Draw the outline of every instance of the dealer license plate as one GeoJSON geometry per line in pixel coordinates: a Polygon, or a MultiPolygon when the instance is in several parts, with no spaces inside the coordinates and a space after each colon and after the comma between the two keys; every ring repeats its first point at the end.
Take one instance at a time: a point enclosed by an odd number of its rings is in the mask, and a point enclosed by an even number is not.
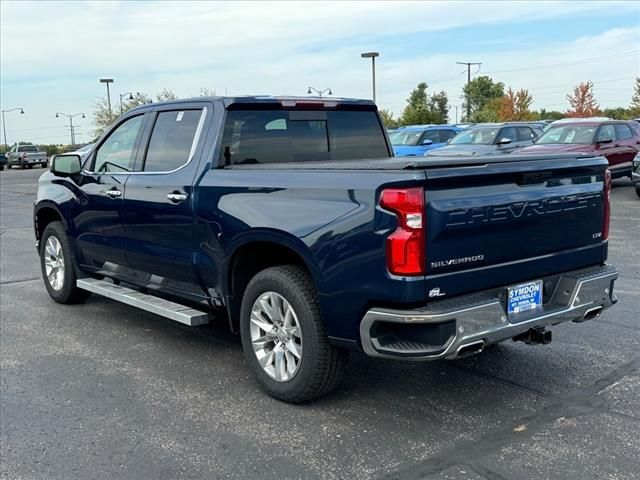
{"type": "Polygon", "coordinates": [[[543,294],[543,284],[542,279],[507,288],[507,311],[508,315],[513,315],[538,308],[542,306],[543,294]]]}

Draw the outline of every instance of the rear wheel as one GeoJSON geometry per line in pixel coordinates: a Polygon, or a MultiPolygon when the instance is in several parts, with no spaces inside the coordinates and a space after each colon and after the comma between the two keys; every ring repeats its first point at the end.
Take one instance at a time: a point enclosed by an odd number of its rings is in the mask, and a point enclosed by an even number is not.
{"type": "Polygon", "coordinates": [[[330,344],[326,334],[315,290],[306,272],[298,266],[286,265],[266,269],[258,273],[247,286],[242,300],[240,328],[244,353],[250,368],[262,388],[275,398],[292,403],[301,403],[330,392],[340,380],[347,358],[347,353],[330,344]]]}
{"type": "Polygon", "coordinates": [[[70,246],[62,222],[56,221],[48,224],[43,232],[40,247],[41,268],[44,282],[48,292],[52,299],[59,303],[66,304],[81,303],[90,296],[90,292],[76,288],[76,275],[70,246]]]}
{"type": "Polygon", "coordinates": [[[635,190],[638,197],[640,197],[640,183],[636,183],[635,186],[635,190]]]}

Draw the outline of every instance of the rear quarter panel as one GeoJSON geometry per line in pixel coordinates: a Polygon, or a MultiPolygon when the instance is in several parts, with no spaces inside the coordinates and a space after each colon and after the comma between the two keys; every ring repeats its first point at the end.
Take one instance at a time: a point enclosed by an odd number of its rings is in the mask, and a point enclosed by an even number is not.
{"type": "Polygon", "coordinates": [[[227,274],[230,260],[237,249],[248,242],[273,241],[289,247],[301,256],[309,269],[318,292],[328,335],[356,339],[360,320],[370,302],[412,302],[424,297],[422,277],[404,281],[391,277],[386,270],[384,245],[386,236],[396,225],[395,216],[378,208],[377,199],[381,186],[408,185],[424,182],[424,173],[403,171],[251,170],[217,169],[207,173],[198,187],[197,216],[198,234],[197,263],[204,283],[218,295],[226,294],[227,274]]]}

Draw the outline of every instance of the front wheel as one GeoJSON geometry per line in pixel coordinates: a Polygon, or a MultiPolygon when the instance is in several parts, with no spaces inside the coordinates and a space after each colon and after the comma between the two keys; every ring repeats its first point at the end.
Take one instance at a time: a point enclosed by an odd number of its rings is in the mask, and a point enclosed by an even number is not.
{"type": "Polygon", "coordinates": [[[41,238],[40,251],[41,267],[44,283],[49,294],[54,301],[64,304],[70,304],[81,303],[90,296],[90,292],[80,289],[76,287],[76,275],[70,246],[62,222],[56,221],[48,224],[45,229],[41,238]]]}
{"type": "Polygon", "coordinates": [[[640,197],[640,183],[636,183],[635,186],[635,191],[638,197],[640,197]]]}
{"type": "Polygon", "coordinates": [[[307,273],[300,266],[286,265],[266,269],[260,272],[251,280],[244,293],[241,309],[240,328],[244,353],[250,368],[262,388],[275,398],[292,403],[301,403],[323,395],[334,389],[341,377],[347,358],[347,353],[330,344],[326,334],[315,290],[307,273]]]}

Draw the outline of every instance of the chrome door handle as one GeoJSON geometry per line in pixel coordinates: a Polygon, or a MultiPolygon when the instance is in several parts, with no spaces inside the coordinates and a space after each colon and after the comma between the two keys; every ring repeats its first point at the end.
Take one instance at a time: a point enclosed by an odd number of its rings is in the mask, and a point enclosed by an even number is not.
{"type": "Polygon", "coordinates": [[[186,194],[182,193],[169,193],[168,195],[167,193],[167,198],[171,201],[175,203],[178,203],[186,200],[188,197],[186,194]]]}
{"type": "Polygon", "coordinates": [[[105,193],[106,195],[112,198],[118,198],[122,196],[122,192],[116,189],[106,190],[105,193]]]}

